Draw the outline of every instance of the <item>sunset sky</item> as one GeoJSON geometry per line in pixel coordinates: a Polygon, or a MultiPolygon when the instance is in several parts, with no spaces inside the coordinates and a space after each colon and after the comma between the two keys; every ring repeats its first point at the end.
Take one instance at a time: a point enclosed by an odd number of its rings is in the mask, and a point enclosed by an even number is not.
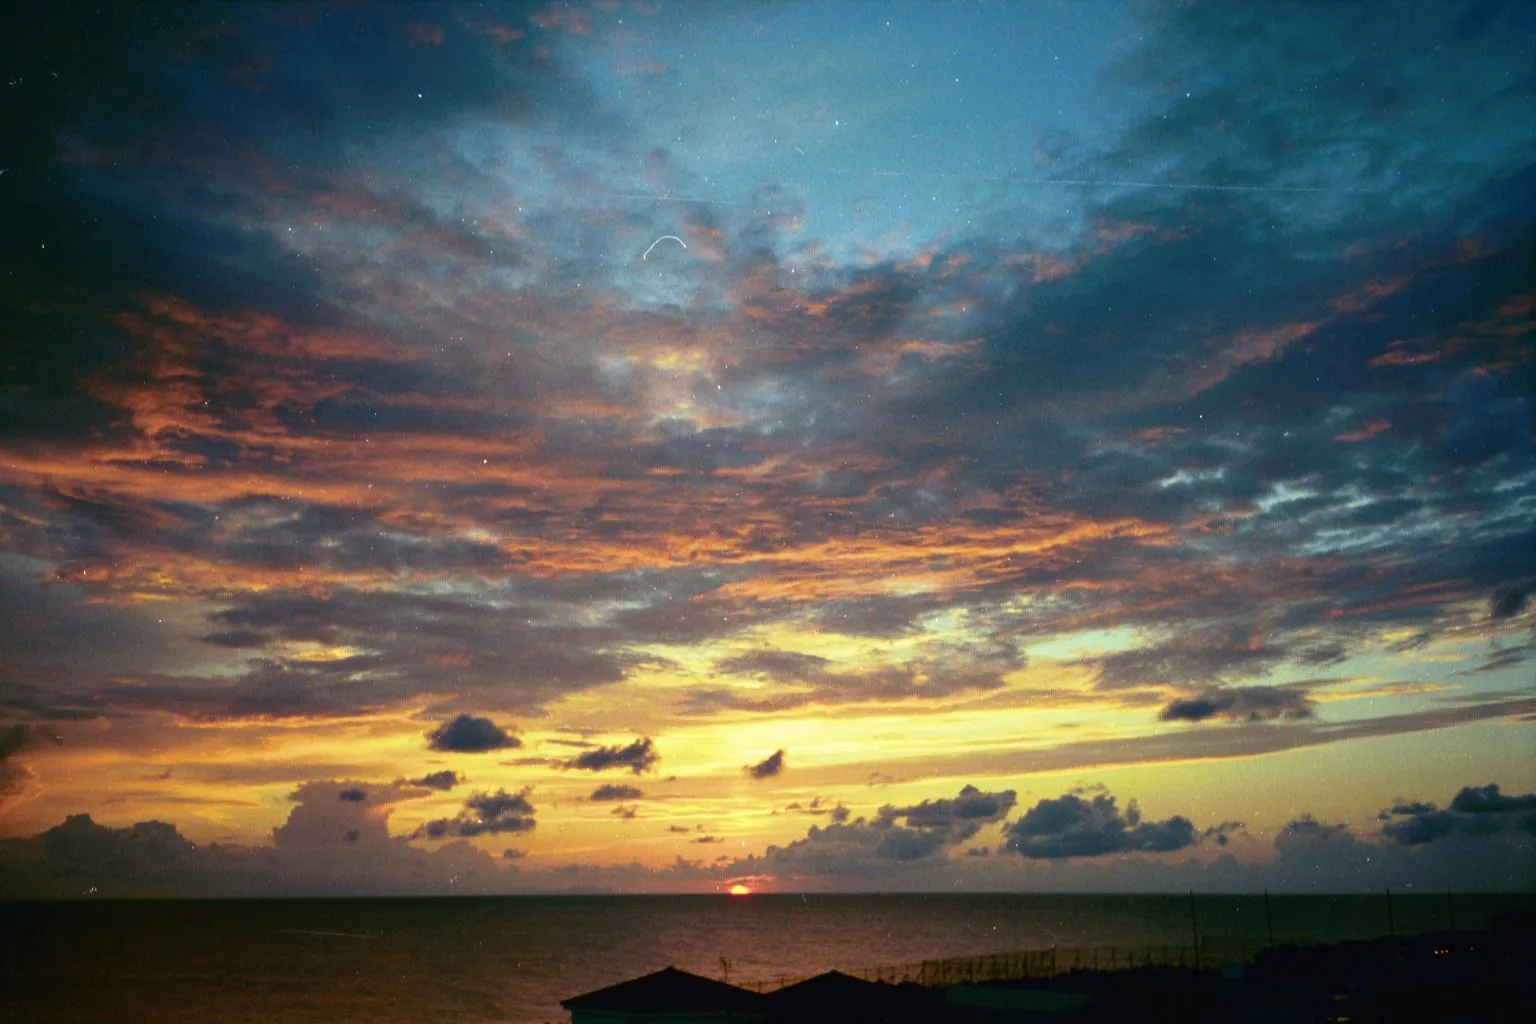
{"type": "Polygon", "coordinates": [[[1536,888],[1536,345],[1536,6],[1528,4],[615,3],[508,5],[17,5],[0,32],[0,896],[568,890],[1067,890],[1536,888]]]}

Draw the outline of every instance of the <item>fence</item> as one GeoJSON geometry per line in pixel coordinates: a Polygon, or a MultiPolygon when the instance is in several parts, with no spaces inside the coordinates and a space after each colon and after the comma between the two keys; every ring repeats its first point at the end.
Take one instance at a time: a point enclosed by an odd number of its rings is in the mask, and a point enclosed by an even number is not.
{"type": "MultiPolygon", "coordinates": [[[[949,958],[896,965],[844,970],[846,974],[868,981],[907,982],[939,986],[979,982],[1045,978],[1080,970],[1112,970],[1143,966],[1197,966],[1209,968],[1248,962],[1255,949],[1247,944],[1205,941],[1197,952],[1194,946],[1113,946],[1034,949],[978,956],[949,958]]],[[[771,991],[806,979],[783,977],[738,983],[757,992],[771,991]]]]}

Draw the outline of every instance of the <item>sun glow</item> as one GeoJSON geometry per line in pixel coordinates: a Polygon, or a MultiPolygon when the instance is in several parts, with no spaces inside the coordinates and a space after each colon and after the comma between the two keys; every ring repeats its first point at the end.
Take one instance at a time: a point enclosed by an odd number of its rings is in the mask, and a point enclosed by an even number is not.
{"type": "Polygon", "coordinates": [[[733,896],[746,896],[751,894],[752,890],[747,886],[743,884],[738,883],[731,886],[728,893],[733,896]]]}

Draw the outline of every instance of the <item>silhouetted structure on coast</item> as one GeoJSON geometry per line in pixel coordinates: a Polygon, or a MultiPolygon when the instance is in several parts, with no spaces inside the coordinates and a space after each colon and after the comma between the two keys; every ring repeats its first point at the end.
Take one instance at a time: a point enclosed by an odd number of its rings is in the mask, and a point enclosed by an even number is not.
{"type": "Polygon", "coordinates": [[[1315,946],[1282,946],[1260,951],[1249,964],[1217,969],[1159,965],[1101,970],[1076,970],[1056,976],[937,985],[868,981],[835,970],[764,994],[671,968],[564,1001],[573,1024],[891,1024],[1077,1024],[1129,1020],[1175,1020],[1183,1024],[1242,1022],[1301,1024],[1328,1021],[1536,1021],[1536,914],[1502,917],[1484,932],[1444,932],[1315,946]]]}

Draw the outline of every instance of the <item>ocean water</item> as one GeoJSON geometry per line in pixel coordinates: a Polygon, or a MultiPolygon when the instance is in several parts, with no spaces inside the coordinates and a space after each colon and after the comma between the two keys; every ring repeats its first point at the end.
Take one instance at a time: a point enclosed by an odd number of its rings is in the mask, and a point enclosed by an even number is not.
{"type": "MultiPolygon", "coordinates": [[[[831,968],[854,969],[1031,948],[1189,945],[1193,929],[1188,896],[1057,896],[1012,895],[602,896],[416,899],[95,902],[0,904],[0,1021],[259,1022],[528,1024],[567,1020],[558,1001],[671,964],[717,978],[727,968],[733,981],[805,977],[831,968]]],[[[1199,896],[1193,916],[1206,948],[1263,947],[1273,927],[1275,941],[1328,941],[1442,929],[1483,927],[1498,912],[1536,908],[1536,896],[1404,895],[1384,896],[1271,896],[1244,896],[1199,896]]]]}

